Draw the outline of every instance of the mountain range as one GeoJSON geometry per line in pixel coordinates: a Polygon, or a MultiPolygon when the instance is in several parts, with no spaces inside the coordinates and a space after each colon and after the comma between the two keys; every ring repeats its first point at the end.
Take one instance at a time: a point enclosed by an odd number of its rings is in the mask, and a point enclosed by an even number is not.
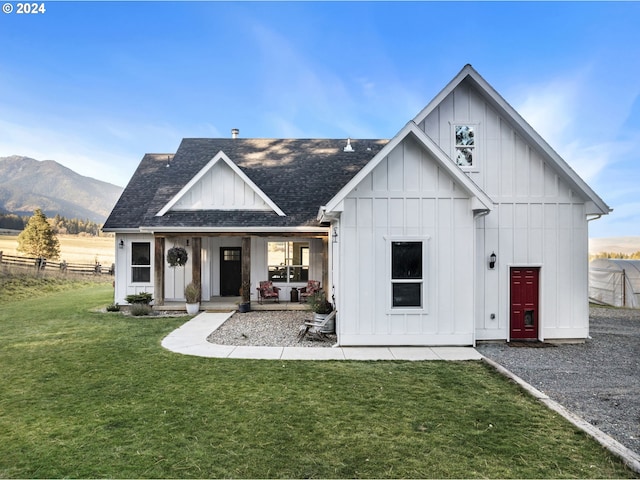
{"type": "Polygon", "coordinates": [[[99,223],[104,223],[123,190],[121,187],[99,180],[81,175],[53,160],[40,161],[27,157],[14,155],[7,157],[0,157],[0,213],[11,213],[23,216],[29,216],[39,207],[49,218],[58,214],[67,218],[87,219],[99,223]]]}

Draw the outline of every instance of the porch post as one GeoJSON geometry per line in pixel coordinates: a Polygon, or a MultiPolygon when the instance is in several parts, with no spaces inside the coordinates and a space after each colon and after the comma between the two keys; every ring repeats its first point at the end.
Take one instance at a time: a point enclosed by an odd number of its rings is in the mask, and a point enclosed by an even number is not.
{"type": "Polygon", "coordinates": [[[201,278],[201,253],[202,237],[193,237],[191,242],[192,244],[192,255],[193,259],[192,268],[192,281],[197,284],[201,286],[202,283],[201,278]]]}
{"type": "Polygon", "coordinates": [[[154,305],[164,305],[164,264],[165,237],[155,237],[154,258],[154,305]]]}
{"type": "Polygon", "coordinates": [[[322,286],[325,292],[327,300],[332,301],[332,293],[329,288],[329,265],[328,256],[329,240],[329,236],[325,237],[322,237],[322,286]]]}
{"type": "Polygon", "coordinates": [[[251,237],[243,237],[241,246],[242,250],[241,269],[242,302],[246,303],[250,302],[251,286],[251,237]]]}

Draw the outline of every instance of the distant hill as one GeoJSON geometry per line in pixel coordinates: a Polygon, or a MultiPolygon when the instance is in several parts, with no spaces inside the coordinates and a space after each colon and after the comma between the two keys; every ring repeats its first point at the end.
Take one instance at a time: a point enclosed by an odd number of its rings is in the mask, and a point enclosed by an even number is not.
{"type": "Polygon", "coordinates": [[[0,157],[0,213],[12,213],[20,215],[31,215],[36,208],[40,208],[49,218],[58,214],[67,218],[86,219],[103,224],[120,195],[123,189],[115,185],[78,174],[70,169],[52,160],[39,161],[31,158],[13,155],[9,157],[0,157]]]}
{"type": "Polygon", "coordinates": [[[589,238],[589,254],[595,254],[603,252],[610,252],[630,254],[640,251],[640,236],[628,236],[624,237],[598,238],[589,238]]]}

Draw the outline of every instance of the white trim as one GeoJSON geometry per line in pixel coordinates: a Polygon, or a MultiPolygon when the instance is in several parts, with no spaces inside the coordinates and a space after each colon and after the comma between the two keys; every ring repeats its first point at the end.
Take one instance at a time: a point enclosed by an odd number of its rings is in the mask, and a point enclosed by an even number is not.
{"type": "Polygon", "coordinates": [[[224,153],[221,149],[171,200],[155,215],[158,216],[163,216],[207,173],[221,160],[226,164],[276,213],[280,216],[287,216],[250,178],[224,153]]]}
{"type": "Polygon", "coordinates": [[[134,233],[149,233],[153,234],[168,233],[188,233],[196,235],[203,233],[269,233],[277,234],[288,233],[307,233],[311,234],[318,233],[325,233],[328,235],[329,227],[206,227],[202,226],[188,227],[155,227],[151,226],[147,227],[143,226],[134,233]]]}

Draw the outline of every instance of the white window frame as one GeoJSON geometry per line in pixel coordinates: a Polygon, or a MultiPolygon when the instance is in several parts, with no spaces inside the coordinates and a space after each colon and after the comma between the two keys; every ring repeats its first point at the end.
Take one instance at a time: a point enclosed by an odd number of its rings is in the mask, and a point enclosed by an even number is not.
{"type": "Polygon", "coordinates": [[[450,123],[451,129],[452,157],[451,157],[455,164],[465,172],[474,172],[479,171],[479,163],[480,159],[479,152],[480,152],[479,145],[480,124],[475,122],[458,121],[450,123]],[[464,126],[471,127],[474,132],[474,144],[470,147],[469,146],[457,145],[456,140],[456,128],[464,126]],[[472,155],[472,164],[468,166],[459,165],[456,160],[457,156],[457,150],[462,147],[467,148],[471,148],[473,150],[472,155]]]}
{"type": "Polygon", "coordinates": [[[152,249],[151,242],[147,241],[131,241],[130,246],[131,260],[130,264],[131,272],[131,283],[148,285],[152,282],[153,278],[152,273],[152,264],[151,266],[153,252],[152,249]],[[134,264],[133,251],[135,244],[147,244],[149,248],[149,264],[134,264]],[[149,281],[139,281],[135,280],[134,272],[136,269],[140,270],[144,269],[148,269],[149,277],[149,281]]]}
{"type": "Polygon", "coordinates": [[[427,301],[428,297],[428,268],[428,249],[430,236],[390,236],[385,238],[387,241],[387,273],[386,280],[388,284],[388,313],[403,313],[416,312],[425,313],[429,310],[427,301]],[[393,279],[392,265],[393,259],[393,244],[400,242],[420,242],[422,247],[422,277],[419,279],[393,279]],[[393,306],[393,285],[400,283],[420,283],[420,306],[393,306]]]}
{"type": "Polygon", "coordinates": [[[270,239],[266,241],[267,267],[267,277],[269,277],[270,267],[282,267],[286,272],[286,281],[272,280],[276,286],[283,286],[301,284],[306,284],[307,280],[293,281],[290,280],[291,276],[289,273],[291,269],[296,268],[304,269],[306,267],[308,277],[310,275],[311,261],[311,241],[305,238],[300,240],[284,239],[270,239]],[[274,265],[269,263],[269,243],[284,243],[288,244],[303,243],[307,243],[306,247],[300,245],[301,264],[286,263],[287,259],[285,251],[285,265],[274,265]],[[302,251],[306,248],[306,255],[307,265],[304,265],[305,252],[302,251]]]}

